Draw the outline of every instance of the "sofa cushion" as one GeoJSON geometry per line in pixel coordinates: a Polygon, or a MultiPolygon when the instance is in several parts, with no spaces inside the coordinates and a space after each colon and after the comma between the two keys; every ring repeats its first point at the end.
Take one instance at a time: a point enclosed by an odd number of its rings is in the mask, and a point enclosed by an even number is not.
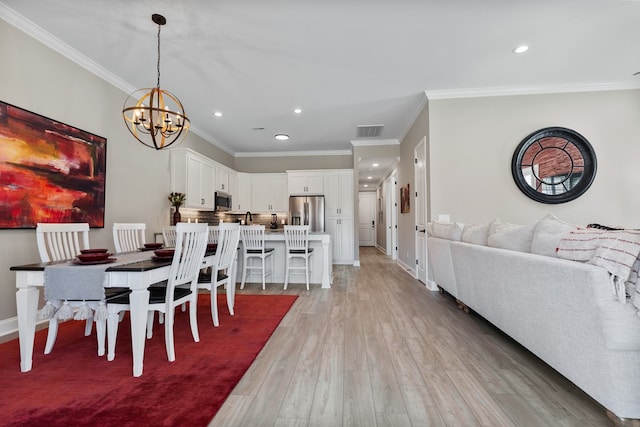
{"type": "Polygon", "coordinates": [[[433,236],[449,240],[460,241],[461,239],[464,224],[458,223],[447,223],[433,222],[433,236]]]}
{"type": "Polygon", "coordinates": [[[523,252],[530,252],[533,235],[535,229],[538,223],[538,221],[525,225],[520,225],[498,222],[500,220],[495,220],[490,227],[490,233],[487,240],[487,246],[523,252]]]}
{"type": "Polygon", "coordinates": [[[577,229],[577,226],[563,222],[554,216],[550,214],[541,219],[536,228],[535,228],[531,244],[531,253],[555,257],[557,257],[557,250],[561,238],[572,231],[577,229]]]}
{"type": "Polygon", "coordinates": [[[468,243],[482,245],[486,246],[489,232],[490,222],[485,224],[465,224],[462,234],[461,241],[468,243]]]}

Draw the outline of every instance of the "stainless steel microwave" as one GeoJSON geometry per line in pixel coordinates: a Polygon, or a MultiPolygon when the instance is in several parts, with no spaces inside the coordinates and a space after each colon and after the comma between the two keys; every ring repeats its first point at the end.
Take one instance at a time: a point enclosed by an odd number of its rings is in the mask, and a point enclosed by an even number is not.
{"type": "Polygon", "coordinates": [[[232,199],[231,195],[223,192],[215,192],[215,211],[228,211],[232,209],[232,199]]]}

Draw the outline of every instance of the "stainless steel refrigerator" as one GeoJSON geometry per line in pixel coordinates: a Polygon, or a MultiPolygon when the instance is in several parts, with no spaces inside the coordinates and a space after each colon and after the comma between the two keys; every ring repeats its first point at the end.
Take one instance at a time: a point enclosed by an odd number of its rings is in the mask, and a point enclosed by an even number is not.
{"type": "Polygon", "coordinates": [[[309,225],[311,232],[325,232],[325,215],[324,196],[290,196],[289,203],[289,224],[294,225],[309,225]]]}

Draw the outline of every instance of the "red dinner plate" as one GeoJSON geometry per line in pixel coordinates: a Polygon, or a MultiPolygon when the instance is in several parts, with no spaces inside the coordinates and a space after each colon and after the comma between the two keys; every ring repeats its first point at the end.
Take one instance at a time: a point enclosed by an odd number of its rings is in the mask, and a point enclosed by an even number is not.
{"type": "Polygon", "coordinates": [[[111,263],[116,261],[118,259],[114,258],[106,258],[108,259],[104,259],[95,261],[81,261],[80,259],[76,259],[72,262],[77,265],[94,265],[111,263]]]}

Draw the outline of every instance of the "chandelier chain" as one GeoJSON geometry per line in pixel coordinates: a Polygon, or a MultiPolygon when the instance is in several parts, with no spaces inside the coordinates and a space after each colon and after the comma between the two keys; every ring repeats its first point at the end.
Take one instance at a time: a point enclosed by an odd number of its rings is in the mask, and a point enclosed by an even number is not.
{"type": "Polygon", "coordinates": [[[157,88],[160,88],[160,37],[161,25],[158,25],[157,42],[157,88]]]}

